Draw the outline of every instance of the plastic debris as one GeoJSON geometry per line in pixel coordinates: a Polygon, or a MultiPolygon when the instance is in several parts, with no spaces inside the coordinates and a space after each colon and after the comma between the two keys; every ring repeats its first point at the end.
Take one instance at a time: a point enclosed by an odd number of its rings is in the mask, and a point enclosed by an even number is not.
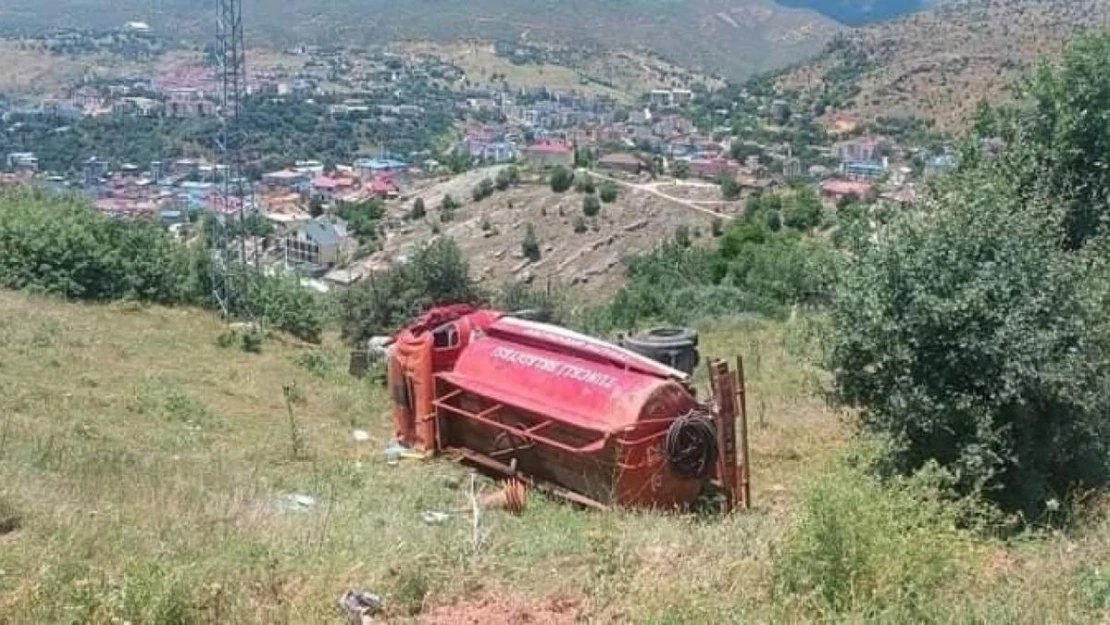
{"type": "Polygon", "coordinates": [[[370,436],[368,432],[364,430],[359,429],[355,429],[352,433],[353,439],[357,442],[365,442],[369,440],[370,436]]]}
{"type": "Polygon", "coordinates": [[[451,518],[451,515],[443,512],[433,511],[429,510],[422,513],[422,518],[425,523],[431,525],[437,525],[445,523],[451,518]]]}
{"type": "Polygon", "coordinates": [[[282,506],[286,511],[295,512],[301,512],[309,510],[316,505],[316,501],[314,497],[302,494],[289,494],[284,497],[282,506]]]}
{"type": "Polygon", "coordinates": [[[394,441],[385,451],[387,459],[387,463],[391,465],[396,465],[402,459],[412,459],[421,460],[425,458],[424,454],[420,452],[404,446],[394,441]]]}
{"type": "Polygon", "coordinates": [[[373,622],[372,617],[382,611],[384,607],[384,603],[381,597],[367,592],[348,590],[338,599],[338,605],[350,625],[368,625],[373,622]]]}

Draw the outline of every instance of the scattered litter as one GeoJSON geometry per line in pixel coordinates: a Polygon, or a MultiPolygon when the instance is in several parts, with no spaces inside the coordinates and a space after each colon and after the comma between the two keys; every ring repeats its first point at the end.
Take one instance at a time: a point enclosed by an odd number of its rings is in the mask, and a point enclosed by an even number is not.
{"type": "Polygon", "coordinates": [[[422,513],[422,518],[425,523],[431,525],[439,525],[447,522],[451,518],[450,514],[442,512],[429,510],[422,513]]]}
{"type": "Polygon", "coordinates": [[[391,465],[396,465],[402,459],[413,459],[420,460],[426,457],[422,453],[404,446],[394,441],[385,451],[387,458],[387,463],[391,465]]]}
{"type": "Polygon", "coordinates": [[[352,433],[353,439],[357,442],[365,442],[369,440],[370,436],[368,432],[364,430],[359,429],[355,429],[352,433]]]}
{"type": "Polygon", "coordinates": [[[307,495],[299,494],[288,494],[283,499],[282,507],[287,511],[294,512],[299,512],[306,511],[315,506],[316,502],[315,498],[307,495]]]}
{"type": "Polygon", "coordinates": [[[350,625],[368,625],[373,622],[372,617],[382,611],[385,604],[380,596],[361,591],[347,590],[338,601],[338,605],[350,625]]]}

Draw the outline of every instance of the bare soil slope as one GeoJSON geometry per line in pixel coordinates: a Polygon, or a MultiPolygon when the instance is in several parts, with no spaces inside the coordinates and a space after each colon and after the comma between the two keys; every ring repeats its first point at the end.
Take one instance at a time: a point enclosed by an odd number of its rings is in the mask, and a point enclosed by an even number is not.
{"type": "Polygon", "coordinates": [[[648,251],[673,235],[680,226],[687,226],[695,243],[707,244],[712,240],[711,225],[716,211],[726,218],[741,207],[742,203],[721,203],[716,189],[709,189],[712,201],[700,202],[707,189],[697,188],[695,201],[682,199],[691,192],[665,185],[666,191],[650,192],[654,185],[622,186],[617,201],[603,205],[597,217],[584,216],[582,192],[554,193],[545,182],[524,183],[478,202],[471,201],[470,189],[486,176],[494,177],[496,168],[477,171],[428,187],[416,194],[424,199],[429,214],[426,220],[408,221],[401,219],[411,208],[411,198],[396,203],[390,210],[395,226],[383,249],[395,258],[439,235],[454,238],[470,261],[473,277],[492,287],[513,279],[569,287],[585,292],[609,294],[624,282],[624,256],[648,251]],[[528,225],[532,225],[541,247],[541,258],[535,263],[525,260],[521,246],[528,225]],[[448,222],[441,222],[442,215],[436,209],[446,193],[465,203],[448,222]],[[576,221],[585,226],[585,232],[575,232],[576,221]]]}
{"type": "Polygon", "coordinates": [[[941,129],[954,130],[965,126],[979,100],[998,101],[1006,98],[1008,87],[1039,58],[1057,55],[1069,39],[1089,29],[1105,27],[1110,21],[1110,0],[955,0],[937,9],[916,14],[901,20],[878,23],[848,32],[834,40],[820,57],[789,72],[779,84],[813,93],[844,94],[842,111],[863,121],[882,116],[913,116],[934,121],[941,129]]]}

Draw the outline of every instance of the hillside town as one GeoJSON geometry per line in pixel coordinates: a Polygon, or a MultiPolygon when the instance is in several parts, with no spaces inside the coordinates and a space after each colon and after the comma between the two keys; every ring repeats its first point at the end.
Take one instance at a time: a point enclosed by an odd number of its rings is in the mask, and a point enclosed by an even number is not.
{"type": "MultiPolygon", "coordinates": [[[[725,219],[742,212],[745,198],[780,188],[812,186],[830,207],[853,201],[911,202],[920,179],[955,166],[955,157],[942,146],[927,147],[873,132],[847,117],[819,118],[790,92],[741,88],[719,93],[677,88],[653,88],[626,102],[587,91],[514,88],[494,80],[480,86],[455,65],[420,54],[298,46],[285,52],[296,64],[252,69],[248,76],[248,110],[295,112],[293,135],[325,127],[356,134],[351,147],[317,152],[302,142],[296,154],[258,150],[243,173],[249,190],[242,202],[229,191],[243,185],[228,179],[226,165],[218,164],[212,146],[165,143],[154,159],[123,146],[112,155],[98,153],[97,146],[66,143],[70,166],[64,170],[45,153],[78,133],[82,123],[127,125],[152,122],[177,128],[216,123],[219,95],[213,69],[201,63],[175,65],[164,73],[116,81],[90,80],[69,88],[67,97],[3,101],[4,184],[38,183],[50,190],[88,195],[98,210],[117,218],[158,220],[184,237],[205,213],[224,221],[250,214],[264,218],[266,261],[314,278],[329,277],[318,288],[349,285],[366,274],[349,266],[376,266],[367,255],[388,264],[390,257],[377,252],[404,222],[386,220],[357,234],[344,223],[341,207],[381,203],[382,215],[409,216],[412,202],[427,190],[468,170],[510,164],[527,173],[525,183],[546,184],[546,173],[558,167],[583,170],[637,184],[689,178],[720,186],[720,197],[692,199],[725,219]],[[443,130],[435,135],[418,133],[434,126],[443,130]]],[[[131,23],[109,38],[67,31],[44,39],[48,50],[110,45],[117,49],[161,50],[146,24],[131,23]]],[[[675,197],[679,206],[692,198],[675,197]]]]}

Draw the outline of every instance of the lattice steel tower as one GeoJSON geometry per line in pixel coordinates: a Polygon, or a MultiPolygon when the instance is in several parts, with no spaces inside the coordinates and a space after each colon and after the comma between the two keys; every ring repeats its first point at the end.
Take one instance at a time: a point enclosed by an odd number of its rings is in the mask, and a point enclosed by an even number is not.
{"type": "Polygon", "coordinates": [[[213,277],[214,298],[225,314],[236,311],[242,313],[235,297],[248,265],[246,235],[243,228],[245,215],[252,202],[250,187],[245,178],[244,134],[240,121],[241,110],[246,92],[246,72],[241,0],[217,0],[216,54],[216,76],[219,86],[219,128],[216,141],[217,163],[215,174],[220,177],[220,198],[217,206],[222,216],[222,227],[218,228],[216,246],[218,253],[217,269],[213,277]],[[238,245],[234,243],[229,235],[229,228],[238,222],[238,245]]]}

